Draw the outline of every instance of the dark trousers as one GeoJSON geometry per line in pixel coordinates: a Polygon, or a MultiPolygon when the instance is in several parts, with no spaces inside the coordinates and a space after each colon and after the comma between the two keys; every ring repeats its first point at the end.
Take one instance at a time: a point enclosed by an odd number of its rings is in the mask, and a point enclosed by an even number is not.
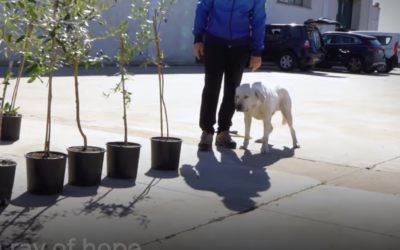
{"type": "Polygon", "coordinates": [[[200,128],[204,131],[213,134],[215,133],[214,126],[216,123],[216,115],[222,81],[224,76],[224,83],[223,100],[219,111],[218,120],[218,132],[228,131],[232,124],[232,120],[235,110],[235,96],[236,88],[240,86],[245,66],[250,56],[251,51],[249,47],[240,47],[230,48],[212,44],[205,43],[204,48],[205,78],[205,84],[202,95],[202,100],[200,114],[200,128]]]}

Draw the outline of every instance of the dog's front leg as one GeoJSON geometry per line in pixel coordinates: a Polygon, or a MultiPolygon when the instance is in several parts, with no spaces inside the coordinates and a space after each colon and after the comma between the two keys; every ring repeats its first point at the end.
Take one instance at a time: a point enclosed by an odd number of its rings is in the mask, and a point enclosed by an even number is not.
{"type": "Polygon", "coordinates": [[[271,122],[271,118],[267,119],[265,119],[263,120],[264,130],[264,135],[262,139],[261,153],[264,154],[270,153],[269,152],[269,146],[268,142],[269,140],[269,136],[273,129],[272,123],[271,122]]]}
{"type": "Polygon", "coordinates": [[[241,146],[241,149],[247,149],[249,144],[250,137],[250,133],[252,120],[252,116],[250,114],[246,113],[244,114],[245,128],[245,138],[243,144],[243,146],[241,146]]]}

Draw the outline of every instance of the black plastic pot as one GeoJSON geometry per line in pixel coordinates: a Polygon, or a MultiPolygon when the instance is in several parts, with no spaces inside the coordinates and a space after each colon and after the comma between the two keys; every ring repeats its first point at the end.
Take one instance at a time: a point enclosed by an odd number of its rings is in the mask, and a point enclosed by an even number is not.
{"type": "Polygon", "coordinates": [[[169,171],[174,171],[178,170],[180,160],[181,148],[183,140],[179,138],[175,138],[171,137],[167,138],[157,137],[153,137],[149,140],[151,140],[151,168],[156,170],[169,171]]]}
{"type": "Polygon", "coordinates": [[[124,179],[136,179],[137,176],[139,160],[140,156],[140,152],[142,145],[135,143],[128,143],[128,146],[124,146],[124,142],[110,142],[106,144],[107,146],[107,176],[111,178],[124,179]]]}
{"type": "Polygon", "coordinates": [[[27,178],[27,191],[32,194],[43,195],[52,195],[61,194],[63,190],[64,184],[64,180],[66,168],[66,161],[68,156],[66,154],[59,152],[50,152],[50,156],[54,156],[51,158],[42,159],[43,151],[37,152],[31,152],[25,155],[26,160],[27,178]]]}
{"type": "Polygon", "coordinates": [[[104,156],[106,150],[102,148],[96,147],[88,146],[87,151],[83,151],[79,150],[83,147],[70,147],[67,149],[68,153],[68,162],[69,184],[77,186],[99,186],[101,182],[101,177],[103,168],[104,156]]]}
{"type": "Polygon", "coordinates": [[[12,116],[8,116],[3,114],[2,122],[1,135],[1,140],[8,141],[18,141],[20,137],[21,124],[22,120],[22,115],[12,116]]]}
{"type": "Polygon", "coordinates": [[[14,183],[16,169],[17,163],[13,161],[9,160],[1,160],[0,158],[0,207],[3,206],[7,206],[11,200],[14,183]]]}

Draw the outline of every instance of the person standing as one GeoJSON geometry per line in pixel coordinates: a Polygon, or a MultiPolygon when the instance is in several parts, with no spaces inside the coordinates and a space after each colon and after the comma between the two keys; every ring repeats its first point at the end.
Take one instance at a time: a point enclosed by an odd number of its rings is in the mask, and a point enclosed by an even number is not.
{"type": "Polygon", "coordinates": [[[236,89],[241,83],[244,70],[249,59],[252,72],[256,71],[262,64],[261,56],[264,45],[266,18],[266,0],[199,0],[196,11],[193,31],[194,39],[194,54],[199,59],[204,56],[205,72],[205,83],[202,95],[199,126],[202,130],[201,140],[198,146],[201,151],[211,150],[215,132],[214,127],[216,123],[216,115],[222,81],[224,76],[224,84],[223,99],[218,116],[218,127],[215,145],[233,149],[237,147],[230,135],[230,130],[235,109],[235,95],[236,89]]]}

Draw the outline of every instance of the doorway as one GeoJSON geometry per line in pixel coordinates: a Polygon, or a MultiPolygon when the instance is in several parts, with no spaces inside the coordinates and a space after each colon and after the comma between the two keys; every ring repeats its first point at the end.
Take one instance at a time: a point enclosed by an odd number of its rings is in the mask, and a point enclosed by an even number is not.
{"type": "Polygon", "coordinates": [[[338,10],[336,20],[342,24],[342,29],[349,30],[351,27],[352,14],[353,6],[353,0],[338,0],[338,10]]]}

